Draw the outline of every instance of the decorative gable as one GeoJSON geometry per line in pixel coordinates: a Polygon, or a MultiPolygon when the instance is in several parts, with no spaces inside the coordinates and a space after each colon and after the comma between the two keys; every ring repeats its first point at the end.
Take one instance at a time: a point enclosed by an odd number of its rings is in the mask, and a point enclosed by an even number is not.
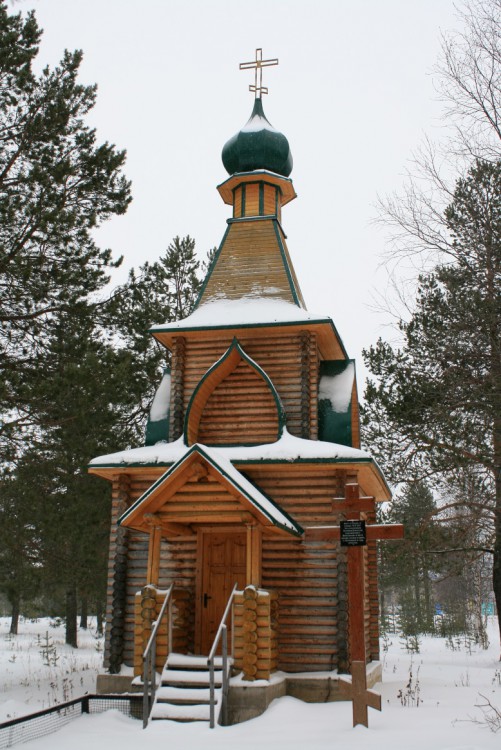
{"type": "Polygon", "coordinates": [[[234,467],[229,460],[215,451],[195,444],[185,455],[168,470],[119,518],[119,524],[141,531],[148,531],[152,523],[162,528],[164,534],[168,537],[190,533],[193,528],[201,524],[258,524],[273,533],[299,536],[304,532],[299,524],[234,467]]]}
{"type": "Polygon", "coordinates": [[[205,374],[194,391],[188,406],[185,423],[185,441],[188,446],[196,442],[211,445],[254,445],[274,442],[280,438],[285,424],[285,415],[281,401],[270,379],[263,369],[251,358],[246,354],[235,338],[227,351],[205,374]]]}

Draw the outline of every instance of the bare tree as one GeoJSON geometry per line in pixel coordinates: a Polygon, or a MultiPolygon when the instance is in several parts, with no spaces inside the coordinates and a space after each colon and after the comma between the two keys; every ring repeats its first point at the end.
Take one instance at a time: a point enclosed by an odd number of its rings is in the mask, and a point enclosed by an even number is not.
{"type": "Polygon", "coordinates": [[[462,24],[462,29],[453,33],[444,34],[442,38],[442,56],[435,70],[438,77],[438,88],[445,105],[445,114],[449,122],[453,124],[454,138],[449,144],[459,155],[466,156],[471,163],[472,158],[499,159],[501,144],[501,0],[470,0],[457,11],[462,24]]]}
{"type": "Polygon", "coordinates": [[[390,270],[397,278],[392,285],[398,287],[402,283],[394,269],[411,260],[411,272],[428,270],[438,262],[455,258],[455,245],[447,229],[443,210],[452,202],[457,179],[466,175],[475,159],[497,162],[501,155],[501,0],[467,0],[458,9],[460,29],[442,34],[441,56],[434,70],[436,88],[444,105],[443,120],[448,132],[441,141],[435,142],[427,137],[414,154],[402,190],[378,201],[379,217],[377,221],[389,230],[389,242],[385,260],[390,270]]]}

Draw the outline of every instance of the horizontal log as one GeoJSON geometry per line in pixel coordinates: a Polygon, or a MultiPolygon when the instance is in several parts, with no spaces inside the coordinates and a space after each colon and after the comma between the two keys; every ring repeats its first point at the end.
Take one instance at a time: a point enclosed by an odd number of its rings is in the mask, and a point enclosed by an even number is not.
{"type": "MultiPolygon", "coordinates": [[[[404,535],[404,526],[401,524],[392,524],[384,525],[375,524],[371,525],[366,525],[366,533],[368,541],[382,540],[393,540],[402,539],[404,535]]],[[[310,527],[305,530],[305,536],[307,540],[321,540],[332,539],[336,541],[340,539],[340,526],[320,526],[318,527],[310,527]]]]}

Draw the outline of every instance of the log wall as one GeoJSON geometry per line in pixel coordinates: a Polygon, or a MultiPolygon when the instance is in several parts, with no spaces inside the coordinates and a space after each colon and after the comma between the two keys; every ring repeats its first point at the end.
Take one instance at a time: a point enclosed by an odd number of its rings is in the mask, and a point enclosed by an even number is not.
{"type": "MultiPolygon", "coordinates": [[[[276,653],[270,661],[284,671],[323,671],[338,668],[345,671],[349,667],[346,556],[345,550],[334,542],[307,542],[292,537],[264,536],[262,542],[262,588],[277,595],[279,625],[276,640],[276,653]]],[[[339,518],[333,498],[344,496],[345,471],[323,465],[274,464],[240,468],[266,493],[303,526],[338,524],[339,518]]],[[[186,536],[162,542],[159,588],[164,589],[173,582],[182,593],[175,599],[182,602],[178,614],[177,648],[186,653],[194,650],[196,571],[196,536],[186,536]]],[[[123,660],[128,665],[134,664],[134,616],[135,594],[145,586],[148,554],[148,539],[146,535],[128,530],[127,561],[128,572],[123,630],[123,660]]],[[[366,581],[366,634],[367,652],[371,659],[378,659],[378,614],[376,564],[376,546],[373,542],[366,550],[369,571],[366,581]]],[[[118,494],[123,493],[124,482],[115,481],[113,506],[114,520],[110,545],[110,576],[105,663],[109,665],[110,651],[109,630],[111,623],[113,596],[114,557],[116,550],[116,519],[119,514],[118,494]]],[[[154,473],[137,472],[127,483],[127,495],[129,504],[139,497],[161,473],[161,468],[154,473]]],[[[191,487],[187,484],[182,502],[190,502],[191,487]]]]}
{"type": "MultiPolygon", "coordinates": [[[[278,668],[287,671],[323,671],[338,667],[339,648],[346,648],[346,621],[339,617],[339,545],[333,542],[307,542],[298,539],[264,537],[262,545],[262,585],[264,589],[276,591],[278,595],[279,619],[278,646],[279,655],[278,668]]],[[[333,469],[316,473],[312,467],[290,466],[263,467],[248,469],[248,476],[304,527],[309,525],[336,524],[340,518],[333,510],[332,497],[344,494],[344,473],[333,469]]]]}
{"type": "Polygon", "coordinates": [[[268,384],[247,362],[241,361],[237,367],[216,387],[205,406],[200,422],[197,441],[207,445],[249,444],[260,444],[273,442],[277,439],[279,427],[277,404],[268,384]]]}

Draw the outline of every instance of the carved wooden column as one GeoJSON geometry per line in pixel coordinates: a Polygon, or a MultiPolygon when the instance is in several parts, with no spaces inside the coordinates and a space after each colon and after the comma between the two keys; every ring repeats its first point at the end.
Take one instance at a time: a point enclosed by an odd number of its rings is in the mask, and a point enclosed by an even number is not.
{"type": "Polygon", "coordinates": [[[171,412],[169,440],[172,442],[180,437],[183,431],[184,423],[184,383],[185,369],[186,341],[184,337],[180,336],[176,338],[172,354],[172,365],[171,406],[171,412]]]}
{"type": "Polygon", "coordinates": [[[269,679],[271,673],[277,669],[278,659],[278,596],[276,592],[259,589],[253,586],[247,586],[243,592],[239,592],[235,598],[234,609],[235,667],[242,670],[244,680],[251,681],[258,679],[269,679]]]}
{"type": "Polygon", "coordinates": [[[301,437],[305,439],[317,439],[318,435],[318,403],[317,399],[318,385],[318,351],[315,333],[303,332],[300,336],[301,385],[301,437]]]}
{"type": "Polygon", "coordinates": [[[113,556],[113,576],[111,590],[111,611],[108,618],[109,636],[109,662],[108,667],[111,674],[119,673],[123,661],[126,600],[126,589],[128,558],[128,530],[116,524],[120,516],[128,507],[130,500],[130,480],[128,475],[122,473],[118,478],[114,495],[112,507],[112,524],[115,528],[115,547],[113,555],[113,538],[110,552],[113,556]]]}
{"type": "Polygon", "coordinates": [[[150,528],[149,539],[146,583],[154,586],[158,586],[159,580],[161,550],[161,542],[162,530],[160,522],[158,518],[155,514],[145,514],[144,518],[150,528]]]}
{"type": "Polygon", "coordinates": [[[247,546],[246,544],[247,553],[246,572],[247,584],[258,588],[261,583],[261,559],[262,537],[262,531],[260,526],[255,524],[249,524],[247,527],[247,546]]]}
{"type": "Polygon", "coordinates": [[[310,334],[304,331],[300,336],[301,378],[301,437],[305,439],[310,439],[310,405],[311,397],[310,374],[310,334]]]}

